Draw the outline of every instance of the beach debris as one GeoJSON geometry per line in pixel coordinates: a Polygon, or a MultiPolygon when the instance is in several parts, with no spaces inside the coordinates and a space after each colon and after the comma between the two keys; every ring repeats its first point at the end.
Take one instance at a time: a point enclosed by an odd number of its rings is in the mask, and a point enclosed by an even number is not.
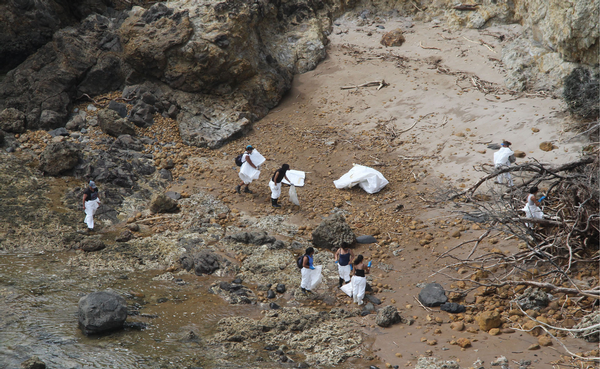
{"type": "Polygon", "coordinates": [[[337,180],[333,182],[337,189],[343,189],[350,188],[358,184],[362,189],[371,194],[378,192],[386,186],[389,182],[380,172],[372,168],[356,164],[353,164],[353,168],[337,180]]]}

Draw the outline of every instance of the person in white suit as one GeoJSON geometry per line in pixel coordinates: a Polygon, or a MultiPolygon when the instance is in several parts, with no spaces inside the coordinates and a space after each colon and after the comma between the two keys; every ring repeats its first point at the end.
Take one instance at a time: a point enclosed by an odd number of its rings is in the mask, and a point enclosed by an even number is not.
{"type": "MultiPolygon", "coordinates": [[[[529,194],[527,198],[525,206],[522,210],[526,213],[526,218],[541,219],[544,217],[543,212],[539,206],[541,205],[541,201],[547,197],[543,196],[538,200],[537,198],[537,194],[539,190],[538,187],[535,186],[530,189],[529,194]]],[[[534,224],[532,223],[526,223],[526,227],[533,228],[534,224]]]]}
{"type": "Polygon", "coordinates": [[[88,187],[84,190],[83,195],[83,208],[86,215],[84,221],[88,227],[88,231],[94,231],[94,221],[93,217],[100,204],[99,193],[98,189],[94,181],[90,181],[88,187]]]}
{"type": "MultiPolygon", "coordinates": [[[[514,152],[510,148],[511,143],[507,141],[503,141],[501,145],[501,149],[494,154],[494,164],[496,169],[502,169],[506,167],[510,167],[511,163],[515,162],[514,152]]],[[[514,184],[510,173],[502,173],[497,176],[496,183],[503,184],[505,179],[509,187],[514,185],[514,184]]]]}
{"type": "Polygon", "coordinates": [[[241,188],[244,187],[244,193],[248,193],[252,194],[253,192],[249,188],[249,184],[255,179],[259,179],[260,171],[256,165],[252,162],[251,156],[254,150],[253,145],[247,145],[246,150],[242,157],[242,165],[240,169],[239,176],[242,181],[240,184],[235,187],[236,191],[239,195],[241,192],[241,188]]]}

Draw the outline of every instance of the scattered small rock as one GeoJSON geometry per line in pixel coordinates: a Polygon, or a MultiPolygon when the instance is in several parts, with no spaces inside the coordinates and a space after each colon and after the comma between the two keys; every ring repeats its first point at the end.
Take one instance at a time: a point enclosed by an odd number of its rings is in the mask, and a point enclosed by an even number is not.
{"type": "Polygon", "coordinates": [[[557,148],[559,148],[550,142],[546,141],[547,142],[542,142],[539,146],[540,150],[548,152],[551,151],[557,148]]]}
{"type": "Polygon", "coordinates": [[[420,292],[418,297],[420,302],[424,305],[428,307],[436,307],[441,305],[447,302],[447,297],[445,294],[444,288],[438,283],[430,283],[425,286],[420,292]]]}
{"type": "Polygon", "coordinates": [[[401,46],[405,42],[405,38],[401,29],[396,29],[386,33],[382,36],[381,42],[380,40],[381,45],[389,47],[394,47],[401,46]]]}

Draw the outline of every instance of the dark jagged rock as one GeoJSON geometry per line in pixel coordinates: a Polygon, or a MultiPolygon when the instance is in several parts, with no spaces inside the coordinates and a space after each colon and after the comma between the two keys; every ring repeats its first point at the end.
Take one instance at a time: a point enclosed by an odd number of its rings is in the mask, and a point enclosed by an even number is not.
{"type": "Polygon", "coordinates": [[[394,306],[389,305],[379,310],[376,319],[376,324],[382,327],[388,327],[403,320],[397,310],[394,306]]]}
{"type": "Polygon", "coordinates": [[[181,194],[177,192],[172,191],[168,191],[164,194],[167,196],[173,199],[173,200],[177,200],[181,199],[181,194]]]}
{"type": "MultiPolygon", "coordinates": [[[[180,260],[181,264],[183,268],[189,271],[193,269],[196,275],[212,274],[221,267],[221,258],[214,253],[207,250],[203,250],[196,253],[187,253],[182,256],[180,260]]],[[[228,290],[227,288],[223,288],[224,290],[228,290]]]]}
{"type": "Polygon", "coordinates": [[[78,305],[79,327],[85,335],[95,334],[122,328],[127,316],[127,305],[125,299],[121,296],[111,291],[103,291],[101,292],[95,292],[91,293],[86,296],[81,298],[78,305]]]}
{"type": "Polygon", "coordinates": [[[436,283],[429,283],[421,290],[418,297],[420,302],[424,305],[428,307],[436,307],[448,301],[447,300],[444,289],[440,284],[436,283]]]}
{"type": "Polygon", "coordinates": [[[355,235],[349,225],[347,224],[343,215],[336,213],[323,220],[319,225],[312,233],[312,244],[320,248],[331,249],[341,246],[343,242],[351,244],[355,241],[355,235]]]}
{"type": "Polygon", "coordinates": [[[276,295],[274,291],[270,289],[269,289],[267,293],[267,298],[271,299],[276,297],[276,295]]]}
{"type": "Polygon", "coordinates": [[[375,305],[379,305],[381,304],[381,300],[373,295],[371,294],[366,294],[365,297],[366,300],[374,304],[375,305]]]}
{"type": "Polygon", "coordinates": [[[78,162],[80,154],[78,149],[74,144],[67,142],[55,142],[57,143],[52,143],[46,147],[40,156],[39,165],[39,169],[45,173],[54,176],[58,175],[65,171],[73,169],[78,162]]]}
{"type": "Polygon", "coordinates": [[[286,292],[286,288],[285,284],[280,283],[278,284],[277,284],[276,288],[276,292],[280,293],[284,293],[286,292]]]}
{"type": "Polygon", "coordinates": [[[109,135],[114,137],[118,137],[122,135],[126,135],[135,136],[135,129],[125,118],[120,118],[118,113],[116,111],[108,109],[104,109],[98,112],[98,124],[101,130],[105,133],[109,135]]]}
{"type": "Polygon", "coordinates": [[[124,118],[127,116],[127,107],[125,104],[117,102],[113,100],[111,100],[107,108],[116,112],[119,116],[119,117],[124,118]]]}
{"type": "Polygon", "coordinates": [[[457,303],[447,303],[449,302],[445,303],[440,306],[440,310],[455,314],[460,313],[464,313],[466,310],[465,306],[461,305],[457,303]]]}

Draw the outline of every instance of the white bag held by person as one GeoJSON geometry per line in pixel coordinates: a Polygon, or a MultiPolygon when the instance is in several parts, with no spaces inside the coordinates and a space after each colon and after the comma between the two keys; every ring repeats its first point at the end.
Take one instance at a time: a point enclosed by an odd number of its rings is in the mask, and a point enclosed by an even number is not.
{"type": "Polygon", "coordinates": [[[297,195],[296,187],[293,185],[291,185],[289,191],[289,195],[290,201],[294,204],[298,206],[300,205],[299,202],[297,195]]]}
{"type": "Polygon", "coordinates": [[[301,171],[297,170],[291,170],[291,169],[286,172],[286,175],[289,180],[288,182],[285,178],[281,182],[288,185],[293,185],[297,187],[303,187],[306,175],[306,172],[301,171]]]}
{"type": "Polygon", "coordinates": [[[308,289],[312,291],[321,283],[322,279],[322,272],[321,274],[322,269],[322,265],[319,265],[314,267],[315,268],[310,271],[311,276],[310,279],[310,285],[308,289]]]}
{"type": "Polygon", "coordinates": [[[350,297],[352,297],[353,293],[352,292],[352,283],[348,283],[339,288],[350,297]]]}
{"type": "Polygon", "coordinates": [[[389,182],[380,172],[372,168],[356,164],[355,163],[352,169],[334,182],[335,188],[341,189],[350,188],[357,184],[368,193],[372,194],[378,192],[386,186],[389,182]]]}

